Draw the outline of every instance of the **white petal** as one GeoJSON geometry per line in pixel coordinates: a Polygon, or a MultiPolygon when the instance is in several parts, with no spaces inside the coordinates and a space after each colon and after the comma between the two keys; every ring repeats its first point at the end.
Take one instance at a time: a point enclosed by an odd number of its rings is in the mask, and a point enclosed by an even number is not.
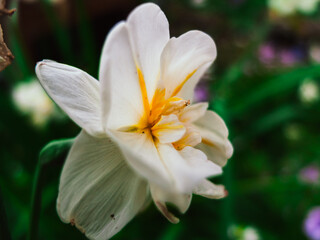
{"type": "Polygon", "coordinates": [[[185,213],[189,207],[191,202],[192,196],[192,194],[182,194],[174,192],[169,192],[155,185],[151,184],[150,189],[153,200],[160,211],[169,221],[173,223],[177,223],[179,219],[178,219],[171,213],[170,213],[166,207],[166,203],[169,202],[173,204],[178,208],[181,213],[185,213]]]}
{"type": "Polygon", "coordinates": [[[203,103],[199,103],[193,104],[185,108],[184,108],[183,112],[179,115],[179,120],[183,122],[187,122],[190,123],[195,121],[200,118],[204,116],[208,107],[208,103],[206,102],[201,102],[203,103]]]}
{"type": "Polygon", "coordinates": [[[143,100],[137,72],[137,67],[133,55],[126,23],[121,22],[111,30],[107,38],[102,52],[100,66],[99,77],[101,82],[102,110],[104,126],[111,129],[116,129],[137,124],[144,114],[143,100]]]}
{"type": "Polygon", "coordinates": [[[182,194],[174,192],[170,192],[163,189],[153,184],[150,187],[151,194],[154,201],[167,202],[169,202],[173,204],[178,208],[181,213],[185,213],[188,209],[190,205],[192,197],[192,194],[182,194]]]}
{"type": "Polygon", "coordinates": [[[137,63],[141,69],[145,80],[149,101],[151,101],[157,85],[157,80],[159,79],[160,63],[160,57],[164,47],[169,39],[169,25],[165,15],[158,6],[152,3],[148,3],[138,6],[129,16],[127,22],[135,58],[137,63]]]}
{"type": "Polygon", "coordinates": [[[113,131],[110,133],[121,148],[129,165],[139,174],[145,178],[150,182],[162,188],[166,191],[170,192],[187,193],[191,193],[193,188],[202,180],[210,176],[214,176],[221,173],[221,168],[207,159],[206,155],[199,150],[189,147],[185,147],[182,151],[178,151],[170,144],[154,143],[152,136],[148,130],[144,130],[140,132],[125,132],[113,131]]]}
{"type": "Polygon", "coordinates": [[[166,116],[165,115],[161,116],[161,119],[151,128],[152,132],[152,135],[156,137],[161,143],[170,143],[175,142],[182,138],[186,131],[185,127],[179,121],[177,116],[173,114],[166,116]]]}
{"type": "Polygon", "coordinates": [[[155,201],[155,204],[158,209],[167,219],[168,220],[172,223],[175,224],[179,223],[180,220],[173,215],[167,208],[167,207],[164,202],[155,201]]]}
{"type": "Polygon", "coordinates": [[[188,146],[182,150],[180,151],[180,155],[187,161],[189,166],[196,172],[199,173],[197,177],[208,178],[206,177],[221,175],[222,171],[221,167],[212,162],[208,160],[206,155],[201,151],[195,148],[188,146]]]}
{"type": "Polygon", "coordinates": [[[73,224],[83,232],[91,239],[105,240],[110,238],[119,231],[134,217],[144,204],[148,197],[148,188],[147,183],[135,174],[125,162],[119,149],[110,139],[104,138],[94,138],[82,131],[72,147],[63,169],[60,181],[59,192],[57,203],[57,207],[60,218],[65,222],[73,224]]]}
{"type": "Polygon", "coordinates": [[[191,31],[182,35],[178,38],[171,38],[165,47],[161,56],[161,78],[164,82],[164,86],[166,89],[166,97],[177,96],[184,98],[180,93],[184,87],[191,88],[189,87],[194,87],[198,80],[199,80],[205,69],[201,68],[204,66],[208,67],[216,57],[216,47],[211,37],[204,33],[199,31],[191,31]],[[192,81],[192,84],[184,86],[187,81],[192,81]],[[197,73],[200,69],[201,75],[197,73]],[[197,78],[192,78],[195,74],[197,78]]]}
{"type": "Polygon", "coordinates": [[[187,146],[182,151],[177,151],[172,145],[166,144],[157,144],[157,148],[159,152],[160,157],[171,173],[174,178],[174,183],[175,189],[170,191],[176,191],[180,193],[190,193],[195,186],[202,180],[210,176],[214,176],[219,174],[222,172],[220,167],[208,160],[207,161],[206,155],[199,150],[187,146]]]}
{"type": "Polygon", "coordinates": [[[51,98],[68,114],[70,118],[82,128],[92,135],[98,136],[99,135],[103,135],[101,117],[101,107],[100,103],[99,82],[89,75],[81,70],[67,65],[47,60],[38,63],[36,67],[36,72],[41,84],[51,98]]]}
{"type": "Polygon", "coordinates": [[[179,96],[184,99],[186,99],[190,100],[191,104],[193,102],[195,89],[196,86],[202,77],[209,68],[212,63],[213,62],[208,62],[210,63],[205,64],[198,68],[198,69],[190,78],[184,85],[180,91],[178,95],[179,96]]]}
{"type": "Polygon", "coordinates": [[[199,132],[202,138],[202,143],[197,146],[198,148],[206,153],[209,159],[221,166],[224,166],[229,158],[233,155],[233,149],[231,144],[228,138],[228,130],[223,120],[215,113],[211,111],[207,111],[205,115],[201,118],[197,120],[194,124],[195,129],[199,132]]]}
{"type": "Polygon", "coordinates": [[[173,143],[173,145],[177,150],[181,150],[187,146],[189,146],[193,147],[199,144],[202,140],[201,136],[198,132],[194,131],[194,129],[190,127],[188,127],[186,132],[184,136],[178,141],[173,143]]]}
{"type": "Polygon", "coordinates": [[[172,189],[174,181],[171,173],[168,168],[160,157],[158,150],[155,145],[151,134],[149,130],[143,130],[139,132],[127,132],[113,131],[109,133],[119,145],[123,152],[129,165],[139,174],[145,178],[150,182],[161,186],[167,189],[172,189]]]}
{"type": "Polygon", "coordinates": [[[193,193],[199,195],[209,198],[214,199],[219,199],[227,196],[228,193],[223,185],[216,185],[211,182],[210,181],[205,179],[197,186],[193,189],[193,193]]]}

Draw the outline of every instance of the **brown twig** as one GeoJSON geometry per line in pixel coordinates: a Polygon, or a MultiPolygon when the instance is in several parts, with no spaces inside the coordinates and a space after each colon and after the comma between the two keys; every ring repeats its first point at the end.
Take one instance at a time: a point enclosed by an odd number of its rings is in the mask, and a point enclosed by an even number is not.
{"type": "Polygon", "coordinates": [[[0,8],[0,16],[4,15],[11,16],[12,16],[12,14],[17,10],[15,9],[9,9],[11,10],[4,8],[0,8]]]}

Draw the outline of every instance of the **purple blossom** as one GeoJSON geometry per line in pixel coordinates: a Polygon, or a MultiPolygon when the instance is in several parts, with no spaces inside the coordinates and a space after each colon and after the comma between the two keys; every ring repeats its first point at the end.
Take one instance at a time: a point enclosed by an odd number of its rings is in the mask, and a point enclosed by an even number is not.
{"type": "Polygon", "coordinates": [[[318,167],[314,166],[310,165],[312,166],[308,166],[302,169],[299,174],[300,180],[306,183],[308,183],[315,184],[319,182],[320,172],[318,167]]]}
{"type": "Polygon", "coordinates": [[[280,60],[283,65],[285,65],[289,66],[294,65],[297,61],[295,54],[291,51],[287,49],[282,51],[281,50],[280,56],[280,60]]]}
{"type": "Polygon", "coordinates": [[[279,64],[286,66],[292,66],[304,60],[304,59],[306,55],[305,51],[302,47],[297,45],[292,47],[287,47],[275,46],[274,44],[270,43],[265,43],[260,46],[258,53],[259,60],[263,63],[268,65],[277,64],[281,63],[279,64]]]}
{"type": "Polygon", "coordinates": [[[209,91],[208,87],[209,88],[207,84],[200,84],[195,88],[194,97],[194,101],[197,102],[204,102],[209,100],[209,91]]]}
{"type": "Polygon", "coordinates": [[[305,220],[304,225],[304,229],[305,233],[309,239],[314,240],[320,240],[320,206],[313,208],[308,214],[305,220]]]}
{"type": "Polygon", "coordinates": [[[261,62],[269,64],[273,61],[276,56],[275,50],[273,46],[269,43],[267,43],[262,45],[261,45],[259,49],[259,58],[261,62]]]}

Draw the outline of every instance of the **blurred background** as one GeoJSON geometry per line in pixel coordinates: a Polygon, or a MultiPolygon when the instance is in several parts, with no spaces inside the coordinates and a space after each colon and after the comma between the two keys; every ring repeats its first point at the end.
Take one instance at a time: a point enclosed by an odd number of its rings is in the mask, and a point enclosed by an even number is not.
{"type": "MultiPolygon", "coordinates": [[[[320,239],[320,100],[319,96],[320,78],[320,0],[154,0],[163,9],[169,21],[171,36],[177,36],[189,30],[198,29],[210,34],[217,44],[218,57],[210,71],[204,76],[196,90],[196,101],[210,101],[210,107],[224,118],[229,128],[235,151],[222,176],[211,180],[224,184],[229,192],[229,196],[221,200],[211,200],[195,196],[190,208],[178,225],[172,225],[157,211],[153,204],[131,221],[114,239],[151,239],[162,240],[185,239],[208,240],[308,239],[315,240],[320,239]]],[[[40,150],[50,140],[75,137],[80,129],[49,99],[38,83],[33,70],[36,62],[46,58],[75,66],[97,78],[101,48],[108,32],[115,23],[126,18],[130,11],[144,1],[132,0],[13,0],[6,3],[8,9],[18,9],[12,16],[0,16],[4,39],[15,58],[10,66],[0,73],[0,197],[1,227],[8,225],[12,239],[26,239],[30,222],[32,188],[40,150]]],[[[45,173],[40,183],[43,188],[40,214],[39,239],[51,240],[62,239],[86,239],[76,228],[61,222],[57,215],[55,206],[60,172],[64,160],[55,162],[45,173]]]]}

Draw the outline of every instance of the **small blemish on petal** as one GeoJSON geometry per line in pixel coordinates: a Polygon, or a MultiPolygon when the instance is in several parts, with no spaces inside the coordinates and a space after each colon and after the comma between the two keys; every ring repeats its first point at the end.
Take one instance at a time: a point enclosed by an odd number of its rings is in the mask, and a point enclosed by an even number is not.
{"type": "Polygon", "coordinates": [[[70,223],[73,227],[75,225],[75,221],[73,217],[70,221],[70,223]]]}

